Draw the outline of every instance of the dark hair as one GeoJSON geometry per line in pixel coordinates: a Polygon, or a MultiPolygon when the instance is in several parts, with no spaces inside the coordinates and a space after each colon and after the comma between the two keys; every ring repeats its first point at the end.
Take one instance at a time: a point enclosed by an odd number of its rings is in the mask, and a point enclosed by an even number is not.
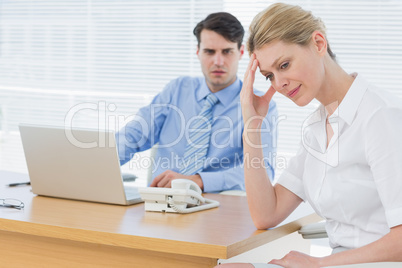
{"type": "Polygon", "coordinates": [[[239,50],[243,41],[244,33],[244,29],[238,19],[229,13],[223,12],[219,12],[217,13],[213,13],[209,15],[203,20],[198,23],[194,29],[193,32],[196,37],[198,42],[199,47],[201,40],[201,33],[203,29],[211,30],[217,33],[223,37],[227,40],[238,44],[239,50]]]}

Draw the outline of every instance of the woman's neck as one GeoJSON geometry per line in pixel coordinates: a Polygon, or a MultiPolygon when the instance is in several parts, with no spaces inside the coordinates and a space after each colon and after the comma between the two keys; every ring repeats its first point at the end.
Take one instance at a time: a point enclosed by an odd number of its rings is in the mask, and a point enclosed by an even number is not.
{"type": "Polygon", "coordinates": [[[315,98],[327,109],[329,116],[335,111],[342,101],[354,81],[354,77],[348,74],[335,62],[331,58],[327,62],[325,70],[325,78],[321,87],[320,92],[315,98]]]}

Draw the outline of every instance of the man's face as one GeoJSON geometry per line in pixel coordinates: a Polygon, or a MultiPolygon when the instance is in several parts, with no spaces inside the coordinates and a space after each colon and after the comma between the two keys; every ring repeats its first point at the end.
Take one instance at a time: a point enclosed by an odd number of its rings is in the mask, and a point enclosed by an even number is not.
{"type": "Polygon", "coordinates": [[[213,92],[217,92],[229,86],[234,82],[235,82],[238,68],[238,63],[244,53],[244,45],[239,50],[237,43],[231,42],[225,39],[224,37],[213,31],[205,29],[201,31],[199,48],[197,50],[197,54],[200,61],[202,70],[209,88],[213,92]]]}

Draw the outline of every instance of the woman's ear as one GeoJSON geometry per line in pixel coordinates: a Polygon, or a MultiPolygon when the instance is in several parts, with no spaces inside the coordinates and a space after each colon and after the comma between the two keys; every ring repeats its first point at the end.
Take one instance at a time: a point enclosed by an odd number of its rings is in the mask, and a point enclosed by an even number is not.
{"type": "Polygon", "coordinates": [[[244,45],[241,45],[240,50],[239,48],[240,54],[240,59],[241,59],[244,53],[244,45]]]}
{"type": "Polygon", "coordinates": [[[312,34],[312,42],[315,48],[319,55],[324,56],[327,51],[327,41],[324,35],[319,31],[314,31],[312,34]]]}

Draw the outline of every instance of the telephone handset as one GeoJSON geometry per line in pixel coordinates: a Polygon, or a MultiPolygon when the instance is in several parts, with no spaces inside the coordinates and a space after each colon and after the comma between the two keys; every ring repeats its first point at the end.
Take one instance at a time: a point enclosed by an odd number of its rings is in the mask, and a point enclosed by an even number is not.
{"type": "Polygon", "coordinates": [[[202,191],[196,183],[187,179],[176,179],[172,181],[172,188],[166,188],[148,187],[139,189],[140,194],[145,203],[145,210],[148,211],[169,212],[184,213],[189,213],[219,206],[219,202],[202,197],[202,191]]]}

